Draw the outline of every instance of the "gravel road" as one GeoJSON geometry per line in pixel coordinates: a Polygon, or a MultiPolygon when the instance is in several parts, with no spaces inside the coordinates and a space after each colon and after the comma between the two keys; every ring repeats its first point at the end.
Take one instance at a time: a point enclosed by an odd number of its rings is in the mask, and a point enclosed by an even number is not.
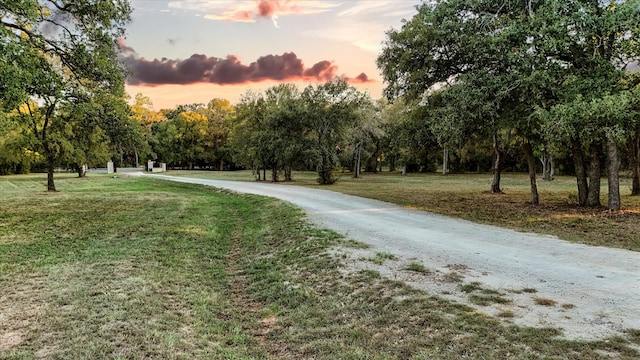
{"type": "Polygon", "coordinates": [[[564,337],[572,339],[598,339],[619,334],[629,328],[640,329],[640,252],[568,243],[553,237],[529,234],[403,208],[393,204],[333,192],[296,186],[265,183],[223,181],[145,174],[157,178],[181,182],[201,184],[238,192],[269,196],[290,202],[303,209],[313,224],[333,230],[350,238],[370,245],[369,249],[337,249],[348,256],[351,269],[374,269],[391,278],[398,279],[442,297],[468,304],[489,315],[512,313],[505,321],[525,326],[561,328],[564,337]],[[469,294],[460,291],[459,284],[478,282],[482,288],[499,291],[510,303],[479,306],[468,303],[469,294]],[[366,259],[379,252],[389,253],[397,257],[379,266],[366,259]],[[421,263],[432,272],[427,274],[405,271],[407,263],[421,263]],[[541,306],[540,299],[552,300],[541,306]]]}

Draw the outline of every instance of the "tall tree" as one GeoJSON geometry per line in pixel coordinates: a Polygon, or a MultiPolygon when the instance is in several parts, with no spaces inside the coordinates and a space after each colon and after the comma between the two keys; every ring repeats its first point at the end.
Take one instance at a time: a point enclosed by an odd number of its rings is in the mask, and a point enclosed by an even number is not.
{"type": "Polygon", "coordinates": [[[231,123],[235,113],[235,108],[227,99],[213,98],[207,105],[204,114],[208,120],[209,149],[208,150],[211,154],[213,161],[217,163],[217,167],[220,171],[224,170],[226,164],[231,162],[231,150],[228,143],[231,129],[231,123]]]}
{"type": "MultiPolygon", "coordinates": [[[[158,122],[168,120],[162,112],[154,111],[152,100],[147,96],[139,93],[135,95],[133,104],[131,106],[131,118],[136,121],[140,125],[139,129],[142,130],[143,140],[140,144],[148,144],[152,142],[152,126],[158,122]]],[[[135,166],[138,167],[140,157],[155,158],[152,154],[148,153],[149,147],[142,145],[133,149],[135,158],[135,166]]]]}
{"type": "Polygon", "coordinates": [[[358,119],[358,108],[367,101],[367,96],[349,85],[343,80],[335,80],[315,86],[309,86],[302,92],[302,98],[305,103],[305,113],[309,126],[311,138],[313,142],[312,151],[316,159],[316,167],[318,174],[318,183],[322,185],[335,183],[336,179],[333,174],[337,160],[337,150],[344,139],[347,131],[358,119]]]}
{"type": "Polygon", "coordinates": [[[234,150],[234,161],[251,169],[257,175],[257,179],[260,180],[260,171],[263,170],[263,175],[262,180],[266,180],[266,168],[271,161],[269,158],[271,154],[268,142],[268,135],[265,131],[266,106],[263,94],[251,91],[247,91],[242,97],[239,103],[237,104],[233,128],[229,139],[231,146],[234,150]]]}
{"type": "Polygon", "coordinates": [[[123,95],[123,76],[116,57],[117,38],[124,36],[124,26],[129,21],[131,9],[126,0],[58,0],[8,1],[0,1],[0,76],[0,98],[5,109],[19,109],[20,104],[28,104],[31,99],[42,105],[40,111],[22,111],[22,118],[30,123],[30,130],[38,141],[46,159],[48,176],[47,189],[55,192],[53,173],[57,161],[56,144],[49,136],[50,127],[58,113],[60,105],[70,100],[103,90],[123,95]]]}

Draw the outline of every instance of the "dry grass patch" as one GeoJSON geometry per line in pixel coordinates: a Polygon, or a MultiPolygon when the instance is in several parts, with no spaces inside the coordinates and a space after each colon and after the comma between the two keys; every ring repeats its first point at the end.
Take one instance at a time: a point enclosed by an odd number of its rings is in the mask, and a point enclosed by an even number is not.
{"type": "Polygon", "coordinates": [[[534,300],[535,304],[543,306],[547,306],[552,307],[556,305],[557,303],[557,301],[551,299],[545,298],[536,297],[534,300]]]}
{"type": "Polygon", "coordinates": [[[48,305],[46,294],[49,289],[48,277],[39,272],[23,274],[9,282],[0,281],[0,354],[8,352],[19,346],[29,338],[33,330],[38,327],[42,316],[47,311],[48,305]]]}

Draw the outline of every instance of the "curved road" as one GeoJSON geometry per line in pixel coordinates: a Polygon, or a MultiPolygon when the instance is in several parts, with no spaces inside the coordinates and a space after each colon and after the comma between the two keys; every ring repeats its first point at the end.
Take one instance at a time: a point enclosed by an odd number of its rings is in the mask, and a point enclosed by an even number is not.
{"type": "MultiPolygon", "coordinates": [[[[393,204],[328,191],[297,186],[262,183],[226,181],[144,174],[151,177],[181,182],[207,185],[232,191],[273,197],[287,201],[303,209],[312,223],[338,232],[349,238],[371,245],[373,252],[389,252],[405,262],[418,261],[441,274],[456,272],[464,276],[464,282],[480,282],[483,288],[497,289],[511,300],[511,304],[476,308],[489,314],[509,309],[517,315],[512,321],[520,325],[557,327],[563,329],[566,337],[580,339],[594,339],[618,334],[628,328],[640,329],[640,253],[616,249],[574,244],[551,237],[523,233],[403,208],[393,204]],[[535,305],[535,298],[544,298],[557,302],[552,306],[535,305]],[[523,289],[535,289],[535,293],[516,291],[523,289]]],[[[440,289],[434,281],[426,278],[408,281],[413,285],[432,291],[440,289]]],[[[463,302],[468,294],[454,294],[450,296],[463,302]]],[[[396,269],[394,276],[402,271],[396,269]]]]}

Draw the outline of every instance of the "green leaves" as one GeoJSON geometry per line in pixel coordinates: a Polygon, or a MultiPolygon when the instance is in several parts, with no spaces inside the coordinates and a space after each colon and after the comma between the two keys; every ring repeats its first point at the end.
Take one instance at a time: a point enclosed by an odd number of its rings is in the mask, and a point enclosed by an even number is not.
{"type": "Polygon", "coordinates": [[[264,94],[248,92],[244,96],[237,108],[236,126],[233,131],[232,142],[234,148],[238,149],[237,159],[254,169],[267,168],[272,169],[272,180],[278,181],[278,171],[284,170],[286,179],[290,180],[291,168],[315,166],[319,171],[319,183],[326,184],[336,181],[332,177],[333,168],[337,162],[336,150],[345,139],[346,133],[359,119],[359,110],[369,102],[368,97],[355,89],[342,80],[336,80],[315,86],[309,86],[301,92],[292,84],[281,84],[268,89],[264,94]]]}

